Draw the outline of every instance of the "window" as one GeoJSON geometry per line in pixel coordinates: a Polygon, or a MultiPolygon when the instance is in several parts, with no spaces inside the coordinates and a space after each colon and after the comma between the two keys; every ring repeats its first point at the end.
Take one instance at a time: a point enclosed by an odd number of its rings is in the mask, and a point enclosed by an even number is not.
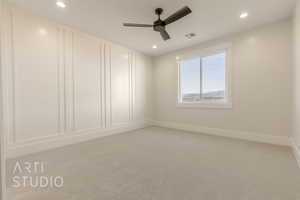
{"type": "Polygon", "coordinates": [[[229,69],[228,64],[229,66],[228,58],[229,60],[228,50],[223,50],[201,56],[195,57],[194,58],[184,59],[179,62],[179,96],[178,100],[179,105],[188,106],[218,107],[231,107],[228,74],[229,69]]]}

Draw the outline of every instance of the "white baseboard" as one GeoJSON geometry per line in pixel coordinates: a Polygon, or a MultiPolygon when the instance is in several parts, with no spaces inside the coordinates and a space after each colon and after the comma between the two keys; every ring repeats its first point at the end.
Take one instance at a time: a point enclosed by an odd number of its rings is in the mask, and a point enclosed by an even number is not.
{"type": "Polygon", "coordinates": [[[70,133],[68,134],[63,134],[54,138],[50,138],[36,142],[15,145],[8,147],[7,152],[7,158],[15,158],[17,157],[35,153],[44,151],[56,148],[87,141],[107,136],[121,133],[135,130],[144,128],[150,125],[145,122],[139,122],[137,123],[133,123],[126,125],[108,129],[97,129],[86,132],[79,133],[75,134],[70,133]]]}
{"type": "Polygon", "coordinates": [[[151,125],[154,126],[169,128],[212,135],[225,137],[242,139],[250,141],[272,144],[286,146],[293,146],[295,154],[299,164],[300,162],[300,152],[298,147],[294,143],[290,142],[289,137],[282,137],[259,134],[251,132],[235,131],[231,130],[227,130],[215,128],[210,128],[193,125],[179,123],[158,121],[153,120],[149,120],[146,122],[142,122],[134,123],[114,128],[106,129],[99,129],[93,130],[86,132],[74,134],[65,134],[58,137],[46,139],[41,141],[15,145],[8,147],[7,152],[7,158],[13,158],[39,152],[56,148],[68,145],[74,144],[91,140],[107,136],[144,128],[151,125]]]}
{"type": "Polygon", "coordinates": [[[169,122],[150,120],[149,123],[154,126],[156,126],[181,130],[200,133],[218,136],[241,139],[251,141],[263,143],[279,145],[284,146],[289,146],[291,145],[288,137],[270,136],[272,135],[261,134],[250,132],[239,131],[231,130],[227,130],[215,128],[202,127],[200,126],[185,124],[179,123],[169,122]]]}
{"type": "Polygon", "coordinates": [[[294,155],[297,161],[299,167],[300,169],[300,147],[296,144],[294,139],[292,137],[291,139],[290,142],[291,140],[291,145],[293,149],[294,155]]]}

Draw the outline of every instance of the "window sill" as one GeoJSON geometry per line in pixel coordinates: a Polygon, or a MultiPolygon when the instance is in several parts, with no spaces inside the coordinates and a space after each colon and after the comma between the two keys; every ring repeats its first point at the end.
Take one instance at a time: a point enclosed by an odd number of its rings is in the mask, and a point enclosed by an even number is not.
{"type": "Polygon", "coordinates": [[[177,102],[177,107],[180,108],[199,108],[216,109],[232,109],[232,107],[233,107],[231,102],[205,102],[191,103],[177,102]]]}

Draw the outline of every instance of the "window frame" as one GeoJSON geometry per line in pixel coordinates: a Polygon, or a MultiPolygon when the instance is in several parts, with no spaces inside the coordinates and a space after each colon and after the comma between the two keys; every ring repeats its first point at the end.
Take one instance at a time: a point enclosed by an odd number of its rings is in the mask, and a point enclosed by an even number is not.
{"type": "Polygon", "coordinates": [[[225,43],[227,44],[223,44],[216,46],[207,48],[203,48],[180,56],[176,56],[177,64],[177,71],[178,75],[177,78],[178,82],[177,89],[177,104],[176,102],[177,107],[188,108],[213,108],[228,109],[232,108],[232,102],[231,79],[232,57],[232,44],[230,43],[225,43]],[[224,53],[224,51],[226,55],[225,74],[225,96],[224,100],[202,100],[198,102],[183,102],[182,100],[181,91],[181,67],[182,61],[192,59],[210,56],[220,53],[224,53]]]}

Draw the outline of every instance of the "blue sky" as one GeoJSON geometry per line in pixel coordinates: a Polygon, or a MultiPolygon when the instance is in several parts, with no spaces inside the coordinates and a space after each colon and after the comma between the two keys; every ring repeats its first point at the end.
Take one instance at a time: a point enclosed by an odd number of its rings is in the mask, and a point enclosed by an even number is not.
{"type": "MultiPolygon", "coordinates": [[[[212,91],[221,90],[225,90],[225,67],[226,57],[225,53],[220,53],[222,54],[217,54],[212,56],[204,57],[202,58],[203,82],[203,91],[204,93],[212,91]]],[[[183,61],[181,69],[181,86],[183,94],[188,93],[200,93],[200,58],[188,60],[183,61]]]]}

